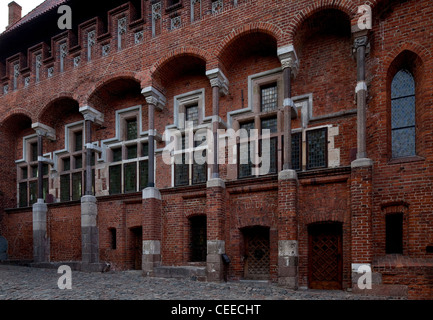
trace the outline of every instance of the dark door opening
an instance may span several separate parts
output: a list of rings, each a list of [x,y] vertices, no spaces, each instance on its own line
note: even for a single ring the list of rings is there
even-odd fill
[[[311,289],[334,290],[342,290],[342,268],[343,264],[342,255],[342,225],[337,223],[325,223],[323,224],[316,224],[309,227],[309,284]]]
[[[190,245],[191,251],[190,262],[206,262],[207,254],[207,220],[206,216],[197,216],[189,219],[190,223]]]
[[[131,238],[132,260],[132,265],[134,270],[141,270],[142,268],[142,249],[143,243],[142,238],[143,240],[142,231],[142,227],[138,227],[130,229],[131,233]]]
[[[255,227],[251,228],[243,229],[245,247],[244,274],[245,279],[254,280],[269,280],[270,276],[270,235],[269,228],[261,227]]]

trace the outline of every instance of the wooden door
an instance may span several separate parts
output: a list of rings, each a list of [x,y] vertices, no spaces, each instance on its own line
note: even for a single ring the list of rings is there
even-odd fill
[[[245,247],[245,279],[256,280],[268,280],[270,277],[270,248],[269,229],[265,228],[252,228],[244,231]]]
[[[133,249],[133,266],[134,270],[141,270],[142,268],[142,253],[143,243],[142,238],[143,240],[142,233],[142,227],[137,227],[139,228],[135,228],[131,229],[133,237],[132,241]]]
[[[190,227],[191,235],[190,239],[191,255],[191,259],[190,257],[191,262],[206,262],[207,254],[207,221],[206,216],[198,216],[190,219]]]
[[[309,227],[309,283],[311,289],[336,290],[342,290],[342,229],[341,224],[318,224]]]

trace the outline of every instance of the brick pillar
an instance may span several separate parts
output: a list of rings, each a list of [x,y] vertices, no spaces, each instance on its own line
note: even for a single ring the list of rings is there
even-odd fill
[[[279,173],[278,204],[278,263],[278,281],[279,285],[295,290],[298,290],[298,262],[299,258],[298,249],[298,231],[297,208],[298,181],[296,172],[292,170],[285,170]]]
[[[354,161],[352,164],[351,183],[351,208],[352,218],[351,222],[352,254],[352,265],[353,279],[357,279],[357,270],[360,265],[367,265],[371,267],[373,252],[372,244],[373,240],[372,235],[372,172],[373,170],[372,161],[368,159]],[[356,283],[353,284],[355,287]]]
[[[85,106],[78,109],[85,119],[86,133],[86,186],[85,195],[81,199],[81,219],[82,249],[82,262],[81,271],[100,271],[102,267],[99,258],[99,230],[97,220],[98,222],[98,209],[97,200],[92,191],[93,180],[92,171],[92,165],[91,161],[93,152],[101,152],[101,150],[92,144],[92,124],[96,123],[100,125],[103,123],[103,115],[98,111],[89,106]]]
[[[207,277],[208,281],[215,282],[223,281],[224,277],[224,267],[221,255],[226,253],[225,249],[224,232],[225,210],[225,184],[223,180],[219,179],[213,179],[208,181],[207,188],[206,213],[207,217]]]
[[[50,243],[47,231],[47,218],[48,208],[43,198],[43,178],[42,171],[44,162],[53,165],[52,160],[43,158],[43,139],[47,138],[54,141],[56,138],[54,129],[40,123],[36,123],[31,126],[35,130],[38,137],[38,200],[33,206],[33,257],[35,263],[45,263],[50,261]]]
[[[143,190],[143,199],[142,203],[143,207],[143,245],[142,268],[144,276],[153,276],[155,268],[161,265],[161,241],[162,237],[161,232],[161,227],[162,199],[159,190],[155,188],[150,187]]]

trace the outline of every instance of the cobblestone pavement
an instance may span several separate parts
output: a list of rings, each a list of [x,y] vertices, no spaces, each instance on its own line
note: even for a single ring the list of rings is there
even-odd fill
[[[362,296],[340,291],[323,291],[307,290],[291,291],[274,285],[256,286],[246,283],[235,282],[225,283],[206,283],[189,280],[161,279],[142,277],[140,272],[136,271],[98,273],[93,274],[78,272],[72,272],[72,290],[59,290],[57,283],[61,275],[57,274],[57,270],[45,269],[34,269],[23,267],[0,265],[0,300],[345,300],[388,299],[383,297]]]

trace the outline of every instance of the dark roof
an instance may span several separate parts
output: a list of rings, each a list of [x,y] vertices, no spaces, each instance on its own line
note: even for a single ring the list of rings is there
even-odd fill
[[[64,3],[68,2],[68,0],[46,0],[43,2],[38,6],[14,24],[9,28],[4,31],[3,34],[4,34],[11,31],[28,22],[35,18]]]

